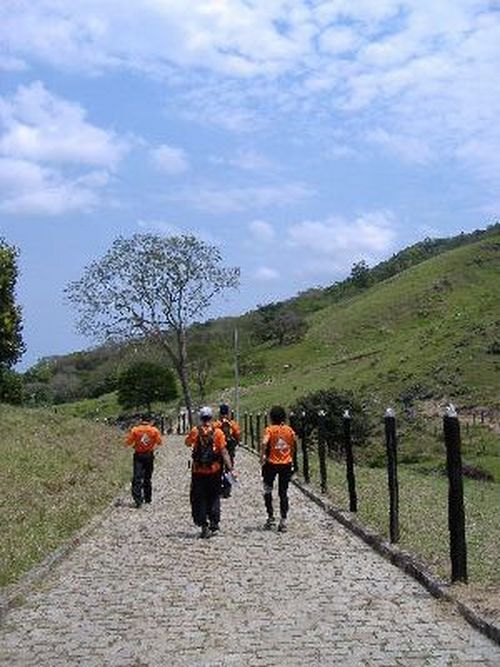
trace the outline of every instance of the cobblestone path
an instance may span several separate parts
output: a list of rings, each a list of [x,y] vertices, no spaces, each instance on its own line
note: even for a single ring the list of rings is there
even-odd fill
[[[80,665],[84,667],[165,667],[187,665],[304,666],[314,665],[357,666],[484,665],[499,667],[500,649],[468,625],[444,603],[434,600],[422,587],[380,557],[292,488],[289,533],[263,532],[264,515],[256,460],[245,452],[238,453],[242,486],[231,499],[223,501],[222,533],[208,540],[199,540],[189,515],[187,453],[179,438],[173,437],[158,456],[154,479],[155,494],[152,505],[139,510],[126,506],[114,508],[96,531],[55,568],[42,585],[28,595],[25,603],[9,612],[0,631],[0,664],[10,667],[52,667]]]

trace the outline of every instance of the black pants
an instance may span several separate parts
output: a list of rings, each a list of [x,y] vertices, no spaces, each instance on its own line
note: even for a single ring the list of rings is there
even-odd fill
[[[209,524],[213,526],[218,525],[220,520],[220,501],[221,479],[220,472],[215,474],[197,475],[192,475],[191,489],[190,496],[193,520],[196,525],[202,527]]]
[[[262,467],[262,472],[264,492],[264,500],[268,516],[273,517],[272,491],[276,476],[278,476],[278,490],[280,502],[280,516],[284,519],[286,519],[289,507],[288,494],[288,488],[291,477],[292,464],[279,464],[265,463]]]
[[[152,452],[148,453],[139,453],[135,452],[133,459],[132,497],[137,505],[143,502],[147,503],[151,502],[152,496],[152,486],[151,481],[154,465],[154,455]]]

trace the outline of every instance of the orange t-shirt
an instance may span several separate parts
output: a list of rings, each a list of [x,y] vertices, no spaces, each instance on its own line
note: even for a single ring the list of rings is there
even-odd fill
[[[267,456],[267,462],[274,464],[288,464],[292,462],[293,458],[293,452],[296,445],[296,435],[292,428],[284,424],[274,425],[266,427],[263,437],[263,442]]]
[[[146,423],[141,423],[141,424],[132,428],[127,435],[126,440],[126,444],[134,447],[136,453],[142,453],[153,452],[155,448],[162,444],[162,438],[159,430],[155,427]]]
[[[214,422],[214,427],[222,429],[222,425],[223,421],[227,421],[229,423],[231,436],[240,443],[241,437],[241,429],[239,425],[236,421],[222,418]]]
[[[221,450],[226,447],[226,440],[223,432],[213,424],[209,424],[200,426],[203,436],[207,436],[211,430],[213,433],[213,449],[214,453],[219,455],[219,460],[214,461],[210,466],[201,466],[195,461],[192,462],[192,473],[201,475],[214,474],[220,472],[221,468]],[[193,427],[187,435],[185,439],[185,444],[193,449],[197,445],[199,436],[198,427]]]

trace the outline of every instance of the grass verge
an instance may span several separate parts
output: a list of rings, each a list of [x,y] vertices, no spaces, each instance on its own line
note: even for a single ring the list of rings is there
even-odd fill
[[[2,464],[0,472],[0,529],[2,536],[0,547],[0,586],[11,584],[84,525],[94,514],[102,510],[116,494],[130,475],[130,454],[122,447],[122,436],[117,430],[95,423],[61,415],[48,410],[28,410],[0,404],[0,415],[4,436],[0,444]]]

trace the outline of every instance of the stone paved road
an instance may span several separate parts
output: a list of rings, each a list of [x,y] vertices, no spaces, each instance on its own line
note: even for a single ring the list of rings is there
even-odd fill
[[[268,533],[261,529],[264,518],[257,463],[247,452],[238,453],[242,485],[232,498],[223,502],[222,534],[207,540],[199,540],[189,517],[187,456],[179,438],[172,438],[156,460],[154,504],[138,511],[128,507],[114,507],[101,526],[49,575],[42,586],[30,593],[24,605],[10,611],[0,631],[0,664],[12,667],[71,667],[154,667],[220,665],[253,667],[279,665],[391,666],[500,665],[500,649],[468,625],[444,603],[435,600],[413,580],[382,559],[292,488],[290,527],[288,534]]]

